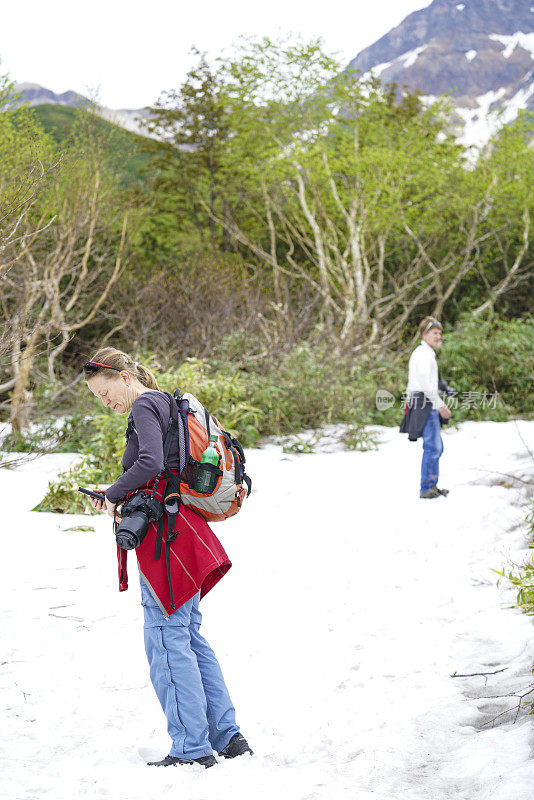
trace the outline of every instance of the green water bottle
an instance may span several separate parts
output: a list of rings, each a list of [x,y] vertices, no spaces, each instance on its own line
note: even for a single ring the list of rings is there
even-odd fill
[[[210,435],[208,448],[204,450],[201,456],[201,461],[197,471],[197,477],[194,490],[200,493],[209,494],[213,492],[218,478],[218,468],[220,457],[218,452],[215,447],[214,443],[218,441],[218,435]]]

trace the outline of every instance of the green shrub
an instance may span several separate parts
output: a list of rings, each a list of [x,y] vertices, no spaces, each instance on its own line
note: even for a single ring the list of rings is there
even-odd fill
[[[317,440],[314,438],[308,439],[299,436],[295,437],[288,437],[287,441],[281,443],[284,454],[307,454],[314,453],[317,445]]]
[[[531,556],[524,564],[516,566],[507,572],[503,570],[497,573],[507,579],[511,584],[517,588],[516,604],[528,615],[534,615],[534,556]],[[532,502],[530,511],[525,520],[530,539],[530,547],[534,549],[534,502]]]
[[[287,454],[306,454],[315,453],[318,447],[337,445],[342,444],[345,448],[356,451],[365,451],[377,449],[380,439],[379,434],[363,425],[347,425],[342,432],[338,428],[320,429],[306,433],[306,435],[290,435],[278,437],[277,442],[282,445],[283,452]]]
[[[247,446],[252,445],[260,436],[259,423],[262,412],[253,401],[246,374],[240,372],[230,364],[218,369],[211,367],[206,361],[190,357],[175,370],[170,370],[158,376],[158,385],[164,390],[173,393],[177,387],[183,392],[187,391],[198,397],[202,403],[221,423],[224,427],[235,435]]]
[[[2,438],[1,447],[4,452],[46,453],[51,452],[79,452],[83,444],[86,427],[88,421],[84,413],[75,413],[62,418],[52,419],[32,425],[31,428],[15,433],[11,433]]]
[[[393,352],[371,352],[353,357],[333,358],[329,347],[313,347],[307,343],[300,343],[277,361],[245,359],[239,364],[189,358],[175,369],[157,373],[160,388],[173,392],[176,388],[193,393],[227,429],[239,438],[245,447],[254,445],[261,436],[293,436],[304,430],[320,429],[329,424],[349,425],[345,435],[345,445],[353,449],[366,449],[377,444],[363,426],[373,424],[397,426],[402,418],[402,397],[406,387],[408,352],[401,359]],[[533,412],[534,319],[475,321],[465,318],[456,330],[447,333],[439,364],[442,375],[459,393],[459,403],[453,414],[454,421],[469,419],[502,419]],[[81,512],[91,507],[76,491],[77,485],[108,486],[120,472],[126,419],[109,411],[100,411],[89,418],[81,415],[67,419],[65,449],[73,450],[75,441],[84,458],[80,464],[53,484],[38,509],[48,511]],[[503,401],[494,408],[489,404],[462,405],[462,396],[467,392],[489,395],[498,392]],[[292,452],[310,452],[314,444],[297,437],[283,445]],[[394,399],[389,408],[376,408],[377,389],[387,389]],[[25,448],[35,450],[39,434],[26,440]]]
[[[453,414],[457,420],[470,419],[487,419],[500,420],[519,415],[532,414],[534,409],[534,319],[528,317],[523,319],[503,320],[498,318],[488,321],[466,318],[450,333],[445,330],[443,347],[439,361],[441,374],[459,393],[459,409]],[[481,407],[481,403],[466,407],[462,406],[462,399],[470,392],[475,393],[480,401],[486,392],[488,398],[497,393],[499,398],[495,407]]]
[[[116,480],[121,468],[121,459],[125,444],[124,434],[126,425],[126,417],[115,414],[111,411],[100,411],[90,421],[87,426],[85,440],[79,449],[83,456],[80,463],[68,471],[60,475],[58,480],[49,483],[47,494],[34,510],[61,513],[95,513],[88,500],[77,491],[78,486],[95,487],[107,487]]]
[[[353,359],[346,358],[340,359],[332,358],[331,352],[314,349],[305,343],[295,347],[281,362],[262,373],[251,373],[248,378],[254,405],[262,410],[260,430],[262,436],[295,433],[307,429],[320,428],[327,424],[337,423],[358,424],[399,424],[399,407],[379,412],[376,407],[375,396],[378,388],[392,388],[400,395],[405,383],[395,355],[390,354],[380,359],[374,373],[371,367],[376,357]]]
[[[364,451],[375,450],[378,448],[379,438],[378,434],[369,430],[366,426],[351,425],[346,429],[341,438],[342,443],[350,450],[359,451]]]
[[[32,511],[74,514],[80,514],[85,513],[94,514],[98,513],[91,506],[88,499],[83,497],[77,490],[79,486],[94,487],[99,485],[98,481],[92,479],[97,470],[93,459],[86,458],[83,462],[70,470],[60,474],[57,480],[49,483],[47,492],[44,498]]]

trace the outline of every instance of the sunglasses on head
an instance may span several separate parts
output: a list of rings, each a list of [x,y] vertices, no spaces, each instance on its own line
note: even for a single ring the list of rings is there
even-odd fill
[[[87,374],[93,374],[97,372],[101,368],[105,368],[110,369],[121,372],[122,370],[118,368],[109,365],[103,364],[99,362],[90,361],[83,365],[83,371]]]
[[[427,325],[424,330],[424,333],[428,332],[431,328],[436,327],[442,330],[442,326],[440,322],[432,321],[427,324]]]

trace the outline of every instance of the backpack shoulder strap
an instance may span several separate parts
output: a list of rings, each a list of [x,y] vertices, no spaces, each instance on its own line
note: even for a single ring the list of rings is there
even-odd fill
[[[170,451],[170,449],[175,433],[178,429],[178,420],[175,411],[175,403],[173,398],[169,393],[165,392],[165,393],[170,405],[170,417],[167,432],[164,440],[163,449],[164,471],[167,472],[168,458]]]
[[[204,408],[205,421],[208,439],[209,442],[211,432],[210,419],[210,415],[208,411]]]
[[[168,392],[164,393],[169,401],[170,409],[169,423],[163,446],[164,468],[167,471],[168,459],[173,438],[177,435],[178,439],[178,454],[179,470],[180,475],[186,467],[189,461],[189,440],[187,420],[187,416],[189,408],[189,401],[176,390],[174,397]]]

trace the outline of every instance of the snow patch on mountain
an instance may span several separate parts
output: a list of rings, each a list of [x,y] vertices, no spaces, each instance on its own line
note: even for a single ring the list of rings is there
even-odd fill
[[[372,76],[378,78],[386,70],[396,63],[403,63],[404,68],[409,68],[414,65],[421,54],[426,50],[428,45],[424,45],[405,52],[391,61],[383,62],[373,67],[362,75],[362,79],[365,80]]]
[[[526,77],[533,66],[534,54],[534,0],[432,0],[425,7],[406,16],[402,22],[351,60],[350,66],[366,77],[374,74],[384,85],[393,83],[425,96],[448,97],[457,110],[452,124],[458,135],[463,135],[459,124],[462,119],[469,125],[464,138],[471,143],[479,140],[482,130],[495,130],[494,120],[484,123],[481,117],[489,103],[492,116],[501,108],[507,113],[499,119],[500,124],[521,109],[534,110],[534,96],[530,89],[531,77]],[[500,100],[496,103],[491,92],[499,94]]]
[[[534,97],[534,81],[529,84],[521,88],[499,108],[498,104],[506,94],[506,90],[503,86],[497,91],[490,91],[476,98],[477,108],[473,109],[457,107],[456,111],[464,123],[463,133],[458,140],[467,147],[480,147],[505,124],[512,122],[517,117],[519,112],[526,109],[529,105],[529,101]],[[532,77],[531,73],[526,77]]]
[[[503,98],[506,92],[506,88],[502,87],[496,91],[490,91],[476,98],[477,107],[473,109],[471,108],[457,107],[456,111],[463,121],[464,125],[463,134],[459,137],[459,141],[467,147],[472,146],[478,147],[488,140],[498,128],[500,123],[497,113],[489,111],[493,105]]]
[[[427,49],[428,45],[423,45],[407,52],[398,57],[396,60],[404,62],[404,67],[407,68],[413,66],[421,54],[423,52]]]
[[[489,38],[494,41],[497,41],[504,45],[505,49],[501,52],[504,58],[509,59],[515,50],[517,46],[519,46],[531,54],[531,55],[534,60],[534,33],[524,33],[519,31],[510,36],[495,34],[490,34]]]
[[[108,121],[126,129],[133,133],[147,137],[154,138],[151,134],[147,133],[145,123],[150,115],[147,109],[131,110],[123,109],[117,110],[101,107],[99,111],[102,117]]]
[[[502,122],[508,123],[514,120],[520,111],[526,109],[530,100],[534,94],[534,83],[531,83],[531,85],[525,88],[520,89],[507,103],[502,115]]]
[[[368,71],[362,76],[362,80],[364,81],[368,79],[372,76],[378,78],[384,71],[390,67],[393,62],[386,62],[379,64]]]

